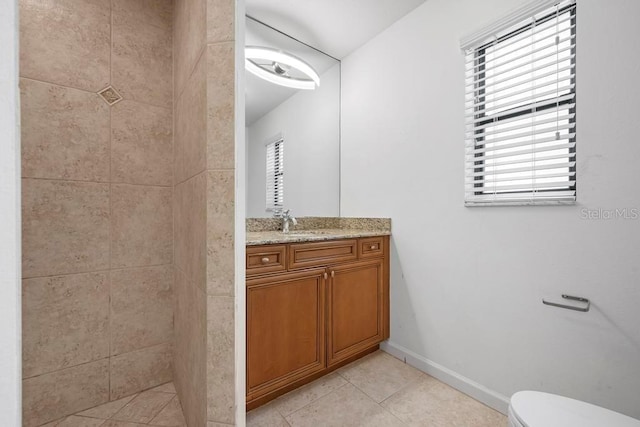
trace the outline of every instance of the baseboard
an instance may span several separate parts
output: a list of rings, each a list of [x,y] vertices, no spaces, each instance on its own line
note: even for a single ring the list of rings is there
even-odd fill
[[[425,358],[402,346],[387,340],[381,344],[380,348],[384,351],[412,366],[430,375],[477,400],[494,409],[506,415],[509,402],[508,398],[488,388],[445,367]]]

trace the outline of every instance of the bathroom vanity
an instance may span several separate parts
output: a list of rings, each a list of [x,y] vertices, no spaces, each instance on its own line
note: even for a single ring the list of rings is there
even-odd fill
[[[247,283],[247,410],[252,409],[282,394],[313,380],[377,349],[380,342],[389,337],[389,228],[369,227],[365,229],[328,228],[293,231],[287,235],[279,231],[248,232],[246,253]]]

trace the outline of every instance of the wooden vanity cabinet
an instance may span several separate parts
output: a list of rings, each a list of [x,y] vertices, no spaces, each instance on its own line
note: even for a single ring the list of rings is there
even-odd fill
[[[326,365],[325,269],[314,269],[252,279],[247,280],[247,400],[249,401],[324,369]]]
[[[379,343],[389,337],[389,236],[279,245],[248,246],[247,254],[247,410],[252,409],[278,396],[315,379],[378,348]]]
[[[334,267],[330,267],[330,278],[328,283],[327,320],[327,328],[328,332],[327,343],[328,366],[334,365],[339,362],[370,347],[378,344],[385,339],[384,334],[383,318],[384,306],[384,272],[382,259],[372,261],[352,263]]]

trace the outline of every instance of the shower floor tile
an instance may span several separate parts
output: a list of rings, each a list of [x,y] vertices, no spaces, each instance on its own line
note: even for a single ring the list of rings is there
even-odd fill
[[[183,427],[187,426],[179,400],[173,383],[167,383],[150,390],[131,396],[95,407],[47,424],[42,427],[135,427],[142,426],[175,427]]]

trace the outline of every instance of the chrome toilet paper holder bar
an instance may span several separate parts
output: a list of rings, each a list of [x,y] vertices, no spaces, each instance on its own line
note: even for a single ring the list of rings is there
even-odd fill
[[[582,303],[586,303],[586,307],[581,307],[570,305],[563,304],[547,301],[544,299],[542,299],[543,304],[556,307],[577,311],[584,312],[588,312],[590,309],[590,300],[586,298],[581,297],[562,294],[562,298],[567,300],[580,302]]]

